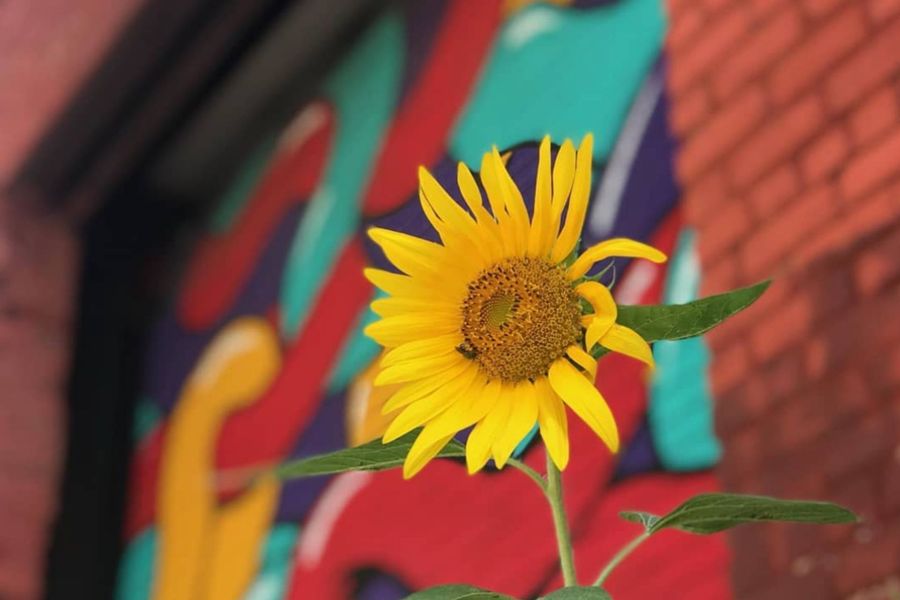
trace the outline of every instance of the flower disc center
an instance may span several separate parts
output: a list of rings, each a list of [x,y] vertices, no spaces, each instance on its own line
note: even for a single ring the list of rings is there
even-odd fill
[[[551,363],[564,355],[567,348],[578,340],[581,331],[580,322],[581,312],[578,298],[561,268],[544,260],[526,257],[508,259],[483,271],[469,284],[467,296],[462,305],[463,320],[462,331],[465,341],[459,348],[462,353],[478,362],[489,377],[513,382],[545,376]]]

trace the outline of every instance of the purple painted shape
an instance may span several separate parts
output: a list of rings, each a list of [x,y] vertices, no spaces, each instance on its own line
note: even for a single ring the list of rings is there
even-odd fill
[[[398,98],[398,105],[403,101],[424,68],[430,55],[431,46],[436,38],[448,4],[448,0],[420,0],[403,4],[403,20],[406,32],[406,43],[405,64],[402,76],[400,94]]]
[[[676,143],[668,127],[667,117],[669,109],[667,95],[663,90],[642,138],[625,186],[618,213],[609,237],[622,236],[647,241],[678,201],[679,193],[673,167]],[[587,226],[584,233],[584,244],[589,245],[601,240]],[[656,68],[656,75],[662,77],[665,65],[659,64]]]
[[[264,316],[271,307],[276,304],[289,249],[299,221],[304,211],[302,204],[298,203],[287,212],[269,238],[266,246],[234,303],[214,326],[203,332],[188,331],[178,323],[174,307],[170,307],[154,328],[149,342],[144,377],[143,391],[167,414],[175,404],[185,381],[204,349],[223,326],[239,316],[252,315]]]
[[[412,591],[400,581],[389,574],[376,570],[369,570],[357,577],[358,581],[356,591],[353,595],[354,600],[399,600],[408,596]]]
[[[645,418],[639,429],[635,433],[620,456],[613,477],[614,481],[622,480],[632,476],[654,471],[659,471],[663,470],[661,463],[656,452],[648,422]]]
[[[344,391],[327,395],[319,405],[319,408],[312,420],[302,433],[287,460],[305,457],[341,449],[347,446],[345,419],[346,401],[346,393]],[[286,522],[302,522],[319,497],[331,477],[324,476],[312,478],[290,481],[283,485],[275,521]]]

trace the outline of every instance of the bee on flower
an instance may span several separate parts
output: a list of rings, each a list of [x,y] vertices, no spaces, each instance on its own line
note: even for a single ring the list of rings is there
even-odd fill
[[[450,196],[427,170],[419,168],[419,196],[423,212],[440,237],[440,244],[384,228],[369,228],[369,235],[399,272],[369,268],[364,275],[388,296],[372,302],[372,309],[381,319],[366,327],[366,333],[385,348],[375,385],[400,384],[382,408],[385,414],[398,411],[382,437],[385,444],[422,427],[403,464],[404,478],[415,476],[459,431],[473,427],[465,445],[468,473],[478,472],[491,457],[501,469],[524,437],[537,425],[552,462],[562,471],[570,460],[566,406],[587,424],[614,453],[619,449],[616,421],[594,382],[597,362],[592,354],[599,346],[654,365],[650,345],[636,332],[617,323],[617,306],[608,288],[587,274],[595,263],[615,256],[642,258],[659,263],[666,261],[665,254],[643,243],[623,238],[605,240],[576,254],[590,194],[593,138],[587,134],[576,151],[567,139],[552,162],[549,136],[540,143],[533,211],[531,216],[497,149],[484,154],[479,178],[488,199],[486,205],[476,178],[462,162],[458,166],[458,185],[465,207]]]

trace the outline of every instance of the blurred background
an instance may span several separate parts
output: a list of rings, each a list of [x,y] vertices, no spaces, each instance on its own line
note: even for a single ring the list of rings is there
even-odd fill
[[[654,345],[659,369],[650,377],[625,357],[604,358],[597,381],[619,420],[625,450],[614,459],[579,421],[570,420],[574,456],[565,477],[580,573],[591,578],[636,528],[616,518],[620,509],[665,511],[699,490],[723,490],[831,500],[853,507],[865,520],[855,527],[749,526],[710,539],[672,533],[655,538],[615,572],[608,585],[616,599],[900,599],[900,46],[900,0],[555,0],[6,0],[0,11],[0,599],[168,600],[393,599],[430,584],[466,581],[526,598],[560,585],[549,513],[528,480],[509,471],[468,477],[460,464],[440,460],[408,483],[396,471],[246,487],[246,473],[278,462],[378,438],[385,392],[370,385],[378,348],[361,334],[373,294],[360,269],[380,259],[362,236],[370,223],[420,233],[425,223],[415,200],[416,166],[426,164],[453,193],[455,160],[474,167],[492,143],[511,153],[509,168],[528,196],[533,190],[537,140],[597,135],[593,189],[584,241],[622,234],[652,242],[673,257],[667,266],[616,263],[619,303],[682,302],[774,276],[776,282],[757,305],[704,339]],[[235,331],[250,327],[271,341],[234,353]],[[541,445],[527,437],[518,448],[526,462],[543,463]]]

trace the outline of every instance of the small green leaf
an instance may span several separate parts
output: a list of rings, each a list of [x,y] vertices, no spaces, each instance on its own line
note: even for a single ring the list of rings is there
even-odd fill
[[[406,597],[405,600],[516,600],[506,595],[482,589],[467,585],[455,584],[434,587],[416,592]]]
[[[702,335],[735,314],[745,309],[758,299],[771,283],[767,280],[754,285],[683,304],[670,305],[636,306],[619,306],[617,323],[633,329],[649,342],[664,340],[678,340]],[[593,353],[596,357],[606,353],[606,350],[598,346]]]
[[[384,445],[380,439],[355,447],[284,463],[275,470],[276,475],[284,479],[292,479],[354,471],[378,471],[401,466],[418,434],[418,429]],[[452,439],[449,444],[438,453],[437,457],[465,457],[464,447]]]
[[[638,511],[624,511],[619,513],[620,517],[626,520],[639,523],[649,532],[660,519],[660,516],[649,513]]]
[[[612,600],[610,595],[602,589],[597,587],[586,587],[575,586],[562,588],[542,598],[541,600]]]
[[[654,533],[665,528],[676,528],[696,534],[709,534],[719,532],[746,523],[768,521],[780,521],[819,524],[840,524],[858,522],[857,516],[848,509],[832,503],[812,501],[785,500],[762,496],[718,493],[698,495],[688,500],[655,522],[647,531]]]

